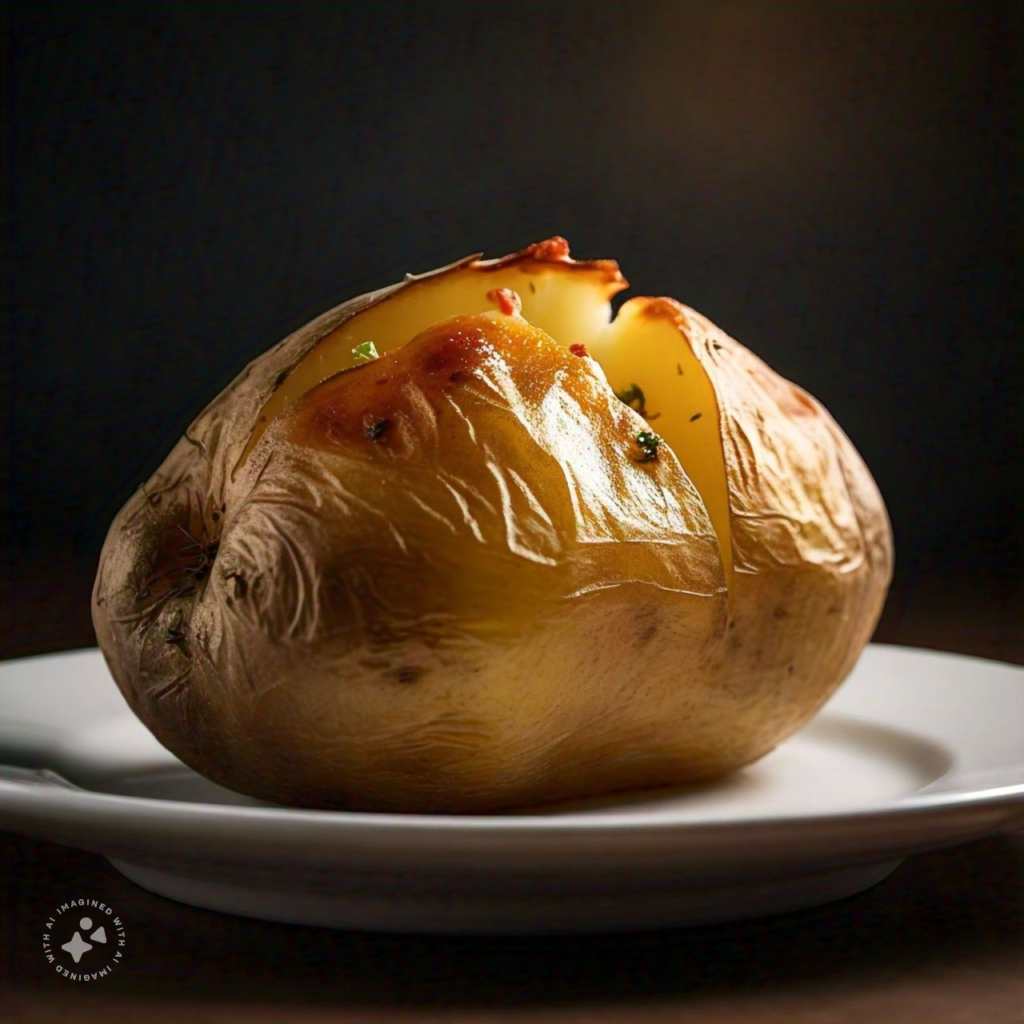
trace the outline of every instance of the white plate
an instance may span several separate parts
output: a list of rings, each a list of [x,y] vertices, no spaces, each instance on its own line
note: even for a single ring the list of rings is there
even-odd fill
[[[1024,670],[992,661],[873,645],[835,698],[809,726],[759,763],[728,778],[696,788],[649,791],[501,816],[432,816],[303,811],[259,803],[215,786],[185,767],[155,741],[129,711],[95,650],[0,663],[0,828],[100,853],[137,884],[185,903],[273,920],[373,930],[498,933],[635,929],[717,921],[805,907],[854,893],[882,879],[905,855],[1024,825]]]

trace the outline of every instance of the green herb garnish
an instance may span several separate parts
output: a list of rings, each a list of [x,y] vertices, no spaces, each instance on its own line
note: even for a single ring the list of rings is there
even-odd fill
[[[372,441],[378,441],[384,434],[390,425],[390,421],[387,419],[374,420],[372,417],[364,420],[364,433],[367,438]]]
[[[374,341],[370,340],[362,343],[356,346],[352,349],[352,353],[356,358],[369,361],[378,359],[379,355],[376,349]]]
[[[644,393],[637,383],[632,382],[629,388],[624,390],[615,392],[615,396],[622,402],[646,418],[646,401]]]
[[[642,456],[639,461],[644,462],[652,461],[656,459],[658,454],[658,449],[663,440],[660,436],[651,431],[642,431],[636,436],[636,441],[642,451]]]

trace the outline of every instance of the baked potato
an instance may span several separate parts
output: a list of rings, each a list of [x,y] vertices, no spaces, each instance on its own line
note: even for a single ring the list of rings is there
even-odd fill
[[[257,359],[198,417],[152,478],[135,493],[110,527],[92,597],[96,633],[114,678],[135,713],[169,750],[202,774],[236,791],[291,805],[413,812],[483,812],[718,776],[762,756],[809,719],[850,671],[876,624],[892,570],[891,532],[882,499],[859,454],[822,406],[696,312],[669,298],[632,298],[612,317],[611,298],[627,286],[614,261],[575,262],[557,237],[500,260],[469,259],[350,301],[320,316]]]

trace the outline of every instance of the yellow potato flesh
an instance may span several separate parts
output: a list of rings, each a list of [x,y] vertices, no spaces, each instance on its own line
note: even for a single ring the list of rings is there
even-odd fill
[[[612,389],[621,394],[638,385],[646,398],[645,410],[652,429],[671,448],[700,494],[716,532],[730,592],[733,587],[728,495],[717,402],[711,381],[674,321],[657,313],[657,301],[635,298],[626,303],[613,321],[609,297],[619,289],[602,275],[577,268],[518,266],[483,271],[472,265],[411,285],[353,317],[325,338],[299,363],[263,407],[240,462],[244,462],[272,420],[317,385],[337,373],[365,362],[353,349],[370,340],[380,356],[393,351],[430,326],[451,317],[495,311],[495,302],[488,294],[498,288],[508,288],[521,297],[523,317],[564,347],[582,343],[602,368]]]
[[[610,385],[620,396],[636,385],[643,391],[646,415],[653,429],[673,451],[702,497],[717,536],[728,583],[732,584],[732,559],[729,520],[729,505],[717,402],[712,383],[676,323],[666,316],[657,315],[658,302],[636,297],[621,308],[616,319],[587,346],[592,356],[601,364]]]
[[[365,361],[352,352],[357,346],[372,340],[379,356],[402,346],[422,331],[436,323],[458,315],[473,315],[495,310],[495,303],[487,294],[495,289],[509,288],[521,296],[523,317],[563,345],[586,343],[607,326],[611,317],[610,297],[620,286],[610,286],[602,275],[557,268],[543,271],[516,266],[495,270],[481,270],[473,266],[455,269],[441,276],[415,282],[346,321],[339,328],[325,337],[295,368],[262,408],[253,433],[240,461],[245,461],[270,422],[282,411],[326,378]]]

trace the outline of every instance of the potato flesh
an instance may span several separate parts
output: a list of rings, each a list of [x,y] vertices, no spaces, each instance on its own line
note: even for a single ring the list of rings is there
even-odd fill
[[[319,342],[264,405],[240,462],[246,459],[270,423],[287,408],[329,377],[365,362],[353,349],[371,340],[380,356],[393,351],[430,326],[456,316],[494,312],[495,302],[488,293],[503,287],[518,293],[522,303],[522,317],[564,347],[582,343],[603,370],[612,389],[621,395],[635,385],[642,389],[651,428],[675,454],[701,496],[715,530],[730,592],[733,584],[728,494],[717,403],[712,383],[672,317],[659,315],[661,300],[635,298],[626,303],[613,321],[610,298],[617,288],[600,275],[572,265],[527,265],[484,271],[471,265],[413,285],[352,317]]]
[[[471,266],[454,270],[442,276],[408,284],[404,289],[354,316],[325,338],[296,366],[263,407],[241,461],[245,461],[274,417],[326,378],[364,362],[352,352],[356,346],[372,340],[379,356],[397,349],[434,324],[459,315],[473,315],[495,310],[495,303],[487,294],[495,289],[508,288],[520,294],[523,317],[565,346],[578,342],[584,344],[606,328],[611,318],[610,296],[619,288],[610,286],[604,277],[557,266],[543,271],[515,266],[486,272]]]
[[[728,583],[732,584],[732,558],[729,519],[729,501],[720,431],[719,412],[715,392],[709,378],[672,317],[661,314],[661,301],[634,297],[621,308],[616,319],[589,344],[590,354],[601,364],[610,385],[620,396],[636,385],[644,394],[646,414],[652,428],[673,451],[701,496],[716,532]]]

